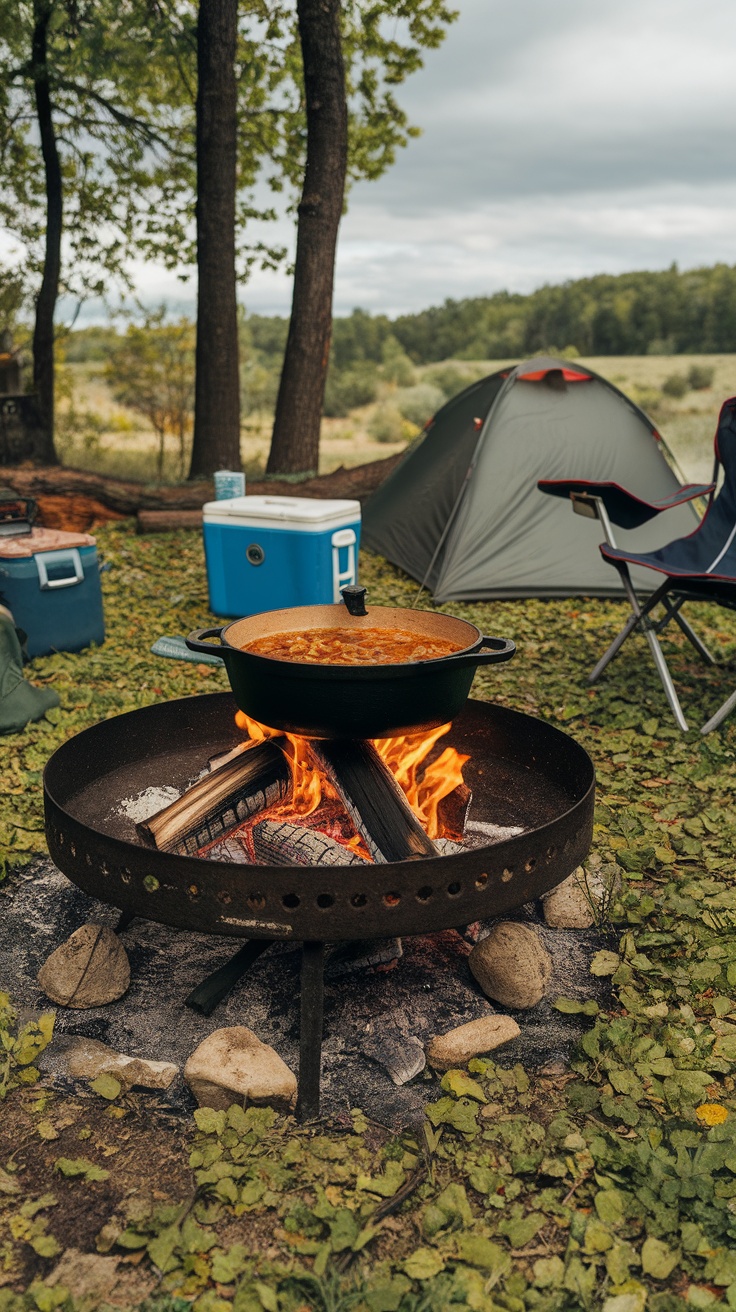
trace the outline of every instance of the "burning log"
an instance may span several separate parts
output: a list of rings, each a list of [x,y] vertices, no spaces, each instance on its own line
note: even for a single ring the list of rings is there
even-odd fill
[[[244,841],[235,833],[223,839],[204,851],[203,855],[209,860],[219,861],[231,864],[239,864],[248,865],[252,864]]]
[[[442,798],[438,804],[438,816],[446,838],[461,841],[463,837],[472,799],[472,792],[465,783],[460,783],[446,796]]]
[[[410,808],[402,790],[372,744],[367,741],[345,740],[329,740],[309,743],[310,752],[337,792],[375,862],[383,863],[437,856],[438,851]]]
[[[265,865],[322,866],[362,865],[369,864],[360,855],[318,830],[292,823],[270,820],[263,820],[255,825],[252,832],[255,855],[258,862]]]
[[[200,849],[212,843],[251,816],[270,807],[287,795],[291,781],[287,760],[277,745],[278,739],[257,744],[212,771],[187,790],[179,799],[136,826],[139,836],[147,843],[160,849],[184,855],[196,855]]]

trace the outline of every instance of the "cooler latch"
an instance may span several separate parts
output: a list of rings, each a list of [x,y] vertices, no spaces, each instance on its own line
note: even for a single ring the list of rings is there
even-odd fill
[[[341,588],[356,583],[356,561],[355,546],[357,541],[355,532],[350,527],[333,532],[331,540],[332,549],[333,602],[341,603]],[[345,563],[345,568],[341,570],[341,550],[346,550]]]

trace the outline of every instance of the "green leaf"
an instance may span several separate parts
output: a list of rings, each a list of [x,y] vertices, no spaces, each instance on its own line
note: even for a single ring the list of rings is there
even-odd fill
[[[625,1197],[621,1191],[614,1189],[606,1189],[597,1193],[594,1200],[596,1211],[601,1221],[608,1225],[617,1225],[623,1222]]]
[[[427,1248],[418,1248],[403,1262],[403,1270],[411,1279],[426,1280],[434,1278],[441,1271],[445,1269],[445,1263],[443,1258],[436,1250]]]
[[[54,1257],[63,1251],[62,1247],[54,1237],[50,1234],[42,1233],[29,1238],[28,1242],[35,1252],[40,1256],[46,1258]]]
[[[479,1083],[471,1078],[464,1070],[451,1070],[446,1072],[441,1081],[441,1087],[447,1092],[451,1093],[458,1099],[465,1096],[475,1099],[482,1103],[486,1103],[487,1099],[483,1089]]]
[[[590,965],[590,973],[596,976],[601,977],[609,976],[614,974],[620,964],[620,958],[617,953],[602,949],[595,953]]]
[[[90,1181],[102,1181],[109,1178],[109,1171],[94,1164],[86,1158],[72,1159],[61,1157],[54,1163],[55,1169],[59,1170],[65,1177],[82,1177]]]
[[[95,1093],[108,1100],[114,1100],[120,1094],[122,1086],[120,1082],[110,1074],[103,1073],[90,1082],[90,1087]]]
[[[598,1004],[593,999],[581,1000],[563,997],[559,997],[551,1004],[555,1009],[563,1014],[571,1015],[578,1014],[583,1014],[591,1016],[597,1015],[599,1008]]]
[[[680,1261],[680,1249],[673,1250],[661,1240],[649,1235],[644,1242],[641,1252],[642,1268],[645,1273],[659,1280],[666,1280]]]
[[[468,1234],[461,1234],[455,1238],[455,1248],[458,1256],[464,1261],[473,1266],[477,1266],[497,1276],[505,1274],[511,1269],[511,1258],[507,1251],[498,1244],[480,1235]]]
[[[548,1258],[541,1258],[535,1261],[533,1266],[534,1280],[535,1287],[542,1288],[560,1288],[564,1273],[564,1264],[560,1257],[553,1256]]]

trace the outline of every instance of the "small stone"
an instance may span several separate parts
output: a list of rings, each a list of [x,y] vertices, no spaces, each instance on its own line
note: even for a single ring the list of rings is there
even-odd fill
[[[210,1034],[192,1053],[184,1067],[184,1077],[200,1105],[223,1111],[235,1102],[267,1105],[287,1111],[295,1105],[297,1089],[296,1078],[272,1047],[261,1042],[253,1032],[246,1027],[237,1026],[218,1029]]]
[[[490,1015],[460,1026],[444,1034],[434,1037],[427,1046],[427,1061],[438,1070],[447,1070],[463,1066],[473,1057],[486,1053],[518,1037],[521,1029],[512,1017],[501,1015]]]
[[[48,998],[59,1005],[77,1008],[86,1008],[105,1005],[119,999],[128,989],[130,981],[130,968],[126,951],[113,931],[108,927],[90,922],[79,928],[51,954],[38,973],[38,983]]]
[[[540,1076],[551,1077],[556,1077],[561,1076],[568,1072],[569,1066],[563,1057],[552,1056],[543,1065],[539,1067],[537,1072]]]
[[[468,961],[472,973],[486,995],[502,1005],[514,1009],[526,1009],[534,1006],[541,1000],[552,973],[552,960],[535,930],[528,925],[506,921],[495,924],[488,935],[472,949]]]
[[[593,899],[595,895],[592,887],[588,889],[584,870],[580,867],[543,897],[544,918],[547,925],[554,928],[581,929],[591,928],[595,921]]]
[[[102,1074],[111,1074],[127,1089],[137,1086],[150,1089],[168,1089],[178,1072],[178,1067],[172,1063],[128,1056],[94,1039],[81,1037],[75,1041],[65,1054],[66,1067],[70,1076],[77,1078],[93,1079]]]

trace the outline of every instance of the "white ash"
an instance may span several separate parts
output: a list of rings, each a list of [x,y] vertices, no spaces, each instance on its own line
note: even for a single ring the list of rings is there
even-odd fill
[[[116,811],[123,814],[134,823],[140,823],[150,818],[158,812],[178,800],[181,795],[180,791],[171,785],[151,786],[140,793],[118,801]]]
[[[523,826],[502,826],[487,822],[469,820],[465,828],[464,835],[464,845],[468,848],[475,848],[501,842],[522,834],[527,827]]]

